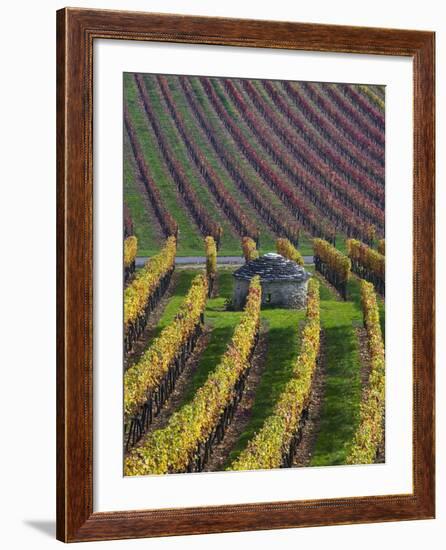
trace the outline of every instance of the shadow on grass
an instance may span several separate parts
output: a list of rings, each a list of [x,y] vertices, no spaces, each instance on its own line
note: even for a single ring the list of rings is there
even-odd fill
[[[184,393],[181,405],[182,406],[188,403],[193,399],[198,388],[202,386],[211,372],[213,372],[218,365],[222,357],[225,352],[232,337],[236,322],[219,327],[215,327],[212,331],[210,339],[208,344],[201,356],[197,368],[186,387]]]
[[[234,446],[224,467],[226,467],[236,459],[252,438],[262,427],[267,417],[271,415],[275,406],[287,383],[291,379],[293,372],[293,367],[299,351],[299,339],[298,330],[299,316],[294,313],[287,325],[283,326],[274,326],[286,314],[285,310],[276,310],[273,314],[271,310],[263,314],[269,317],[275,313],[278,318],[269,320],[270,327],[267,339],[267,346],[266,365],[256,392],[254,403],[251,410],[251,416],[247,425]]]
[[[327,379],[320,421],[320,428],[311,462],[312,466],[334,465],[345,463],[346,457],[359,420],[359,412],[361,397],[360,363],[358,342],[354,328],[350,325],[332,326],[325,329],[326,359],[327,363],[326,367]]]
[[[150,341],[157,337],[166,326],[172,322],[191,285],[193,278],[197,275],[198,271],[188,270],[178,270],[178,278],[172,294],[168,301],[158,322],[151,332]]]

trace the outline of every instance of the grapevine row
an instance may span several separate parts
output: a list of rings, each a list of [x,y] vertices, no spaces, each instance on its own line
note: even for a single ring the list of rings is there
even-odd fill
[[[308,173],[330,191],[334,198],[341,202],[336,206],[342,217],[351,218],[351,224],[358,223],[363,226],[374,222],[382,229],[384,225],[384,216],[382,210],[384,203],[384,195],[382,187],[374,182],[367,176],[359,173],[352,162],[344,158],[336,149],[335,145],[325,145],[318,134],[328,135],[327,122],[308,102],[299,86],[299,91],[289,88],[298,96],[294,100],[296,107],[302,111],[305,117],[295,112],[279,92],[278,88],[269,82],[263,82],[263,86],[274,106],[278,108],[288,123],[288,129],[283,123],[272,108],[259,98],[259,94],[253,98],[274,127],[276,133],[294,157],[298,158],[300,162]],[[349,209],[358,217],[358,222],[348,213]],[[251,86],[252,94],[257,92],[248,82],[245,86]],[[336,136],[336,143],[340,141],[340,136]],[[330,206],[335,207],[335,201]],[[319,193],[323,192],[320,188]]]
[[[381,254],[376,250],[357,240],[351,239],[346,240],[348,255],[351,261],[352,271],[362,278],[365,279],[374,284],[378,292],[384,295],[385,293],[385,256]]]
[[[149,433],[141,446],[132,450],[125,462],[125,475],[138,475],[161,474],[190,471],[202,471],[214,442],[221,440],[243,392],[245,378],[249,369],[251,358],[257,342],[260,318],[261,292],[260,279],[256,277],[251,280],[246,306],[240,321],[236,327],[230,344],[217,367],[208,377],[205,383],[197,391],[192,401],[185,405],[172,415],[166,427]]]
[[[132,218],[128,206],[124,203],[124,239],[134,234],[134,227]]]
[[[347,284],[350,276],[351,264],[350,259],[335,248],[329,243],[321,239],[313,239],[314,259],[315,267],[339,292],[345,301],[347,298]]]
[[[248,262],[256,259],[259,258],[259,253],[256,247],[256,244],[252,239],[248,237],[244,237],[242,240],[242,247],[243,255],[245,259],[246,262]]]
[[[215,241],[212,236],[207,236],[205,239],[206,268],[206,272],[208,283],[208,293],[209,297],[211,297],[217,273],[217,250],[216,246]]]
[[[276,239],[276,247],[277,253],[283,256],[288,259],[293,261],[302,266],[304,265],[304,260],[300,253],[288,239],[282,238]]]
[[[378,242],[378,252],[384,256],[385,256],[385,239],[380,239]]]
[[[196,276],[173,322],[164,328],[161,333],[153,342],[137,363],[126,371],[124,378],[124,405],[129,443],[133,443],[140,437],[152,420],[154,414],[158,412],[172,391],[178,377],[181,373],[190,354],[193,350],[196,342],[202,330],[208,290],[207,278],[201,274]]]
[[[377,164],[378,173],[382,173],[384,166],[384,149],[378,145],[371,139],[337,106],[334,103],[327,93],[316,84],[308,83],[301,83],[300,85],[310,99],[324,115],[327,119],[331,120],[333,124],[345,137],[352,148],[358,152],[358,157],[362,156],[366,159]],[[292,87],[287,85],[290,83],[283,82],[282,85],[285,90],[287,89],[292,91]]]
[[[158,75],[158,82],[164,99],[170,114],[193,162],[194,162],[202,177],[214,195],[219,205],[222,209],[237,231],[241,236],[248,235],[258,242],[259,230],[249,219],[245,214],[237,201],[230,194],[221,180],[206,160],[204,156],[196,145],[190,132],[187,131],[182,117],[175,107],[175,103],[172,98],[166,78]]]
[[[286,385],[272,413],[265,421],[261,429],[248,444],[246,448],[230,466],[229,470],[244,470],[267,469],[291,466],[297,446],[300,440],[302,427],[307,415],[307,410],[311,392],[312,383],[319,351],[320,333],[320,311],[319,284],[317,280],[311,279],[308,286],[307,320],[302,332],[302,336],[300,352],[294,365],[291,379]]]
[[[327,163],[328,155],[314,144],[318,137],[311,137],[314,132],[295,114],[281,97],[271,83],[263,82],[264,87],[270,98],[290,124],[292,129],[287,129],[276,113],[261,97],[250,82],[243,82],[244,89],[253,103],[288,150],[289,154],[285,153],[279,144],[274,145],[264,137],[258,122],[252,114],[243,115],[251,128],[272,157],[293,182],[325,213],[330,211],[330,217],[338,227],[341,219],[353,232],[356,226],[363,226],[367,222],[383,226],[384,218],[382,211],[375,203],[376,199],[372,194],[364,194],[364,189],[350,178],[341,177],[334,169],[344,164],[341,158],[337,158],[335,163]],[[301,128],[299,132],[294,131],[296,126]],[[240,95],[237,102],[241,102]],[[253,127],[256,123],[258,128]]]
[[[370,103],[366,97],[351,85],[342,85],[340,87],[343,92],[368,119],[376,127],[382,132],[384,132],[385,124],[384,116],[380,109],[379,109],[374,105]]]
[[[350,183],[362,192],[366,192],[371,199],[383,201],[384,196],[382,186],[384,182],[382,165],[378,167],[374,161],[369,159],[364,163],[362,154],[355,155],[359,152],[347,142],[342,133],[337,132],[336,127],[332,127],[329,119],[324,115],[320,114],[303,92],[301,86],[294,86],[290,83],[284,83],[284,87],[291,102],[285,100],[279,93],[277,88],[271,83],[266,80],[264,87],[276,105],[287,117],[294,126],[300,129],[309,146],[313,147],[321,158],[330,165],[332,169],[339,171],[345,175]],[[312,126],[316,131],[311,131]]]
[[[172,179],[197,225],[203,235],[212,235],[219,248],[222,233],[222,229],[220,225],[211,218],[206,209],[202,204],[195,191],[188,180],[181,165],[177,161],[166,139],[153,110],[141,75],[135,74],[134,76],[140,95],[145,112],[156,137],[158,146]]]
[[[384,99],[380,97],[372,90],[371,90],[369,86],[362,85],[358,85],[359,90],[367,96],[371,101],[379,110],[383,111],[385,107],[385,103]]]
[[[299,235],[299,227],[298,223],[285,218],[275,211],[259,192],[257,188],[258,183],[250,182],[244,173],[243,169],[238,165],[236,159],[232,159],[216,137],[212,127],[209,123],[194,95],[190,90],[188,82],[184,77],[179,78],[182,90],[190,106],[193,113],[200,125],[206,137],[211,145],[214,149],[222,164],[228,172],[240,191],[244,194],[260,215],[276,234],[285,236],[293,242],[297,242]]]
[[[351,464],[367,464],[375,462],[378,448],[382,441],[384,432],[383,428],[385,407],[385,354],[381,331],[376,295],[372,284],[361,280],[361,299],[371,361],[371,369],[367,387],[364,393],[360,408],[360,420],[354,438],[352,447],[346,461]]]
[[[148,316],[168,287],[172,273],[175,267],[176,241],[175,237],[169,237],[160,253],[152,257],[138,273],[129,286],[125,289],[124,296],[124,342],[126,351],[130,350],[143,331],[146,325]]]
[[[277,114],[259,96],[250,82],[243,82],[244,88],[254,105],[262,115],[262,119],[255,116],[251,109],[248,109],[243,97],[230,80],[225,81],[226,90],[234,101],[241,115],[258,140],[274,161],[294,184],[298,187],[323,214],[331,219],[335,224],[351,234],[358,234],[358,227],[361,234],[365,233],[366,223],[376,222],[382,226],[384,219],[382,211],[358,190],[352,186],[348,186],[332,168],[327,165],[323,157],[317,157],[307,145],[305,141],[299,133],[291,132],[277,118]],[[267,122],[282,143],[277,141],[271,133],[265,132]],[[283,143],[289,151],[283,148]]]
[[[325,162],[318,158],[308,147],[305,141],[298,133],[287,131],[282,122],[277,119],[277,114],[259,96],[250,82],[243,82],[243,87],[253,104],[261,114],[261,118],[256,116],[232,81],[224,81],[226,90],[249,128],[262,146],[291,182],[310,199],[310,203],[319,209],[322,215],[328,218],[343,231],[351,234],[364,235],[367,221],[383,218],[381,210],[369,201],[355,189],[346,185],[333,170],[327,167],[323,170]],[[277,137],[270,133],[272,128]],[[288,150],[284,149],[283,144]]]
[[[201,83],[213,108],[220,117],[226,129],[230,133],[242,154],[246,157],[252,166],[270,188],[291,211],[314,234],[324,235],[333,240],[335,232],[334,226],[328,221],[321,222],[321,218],[327,218],[331,216],[323,211],[324,206],[320,207],[322,198],[326,193],[315,193],[311,185],[305,185],[301,168],[296,164],[294,159],[284,153],[281,145],[277,146],[277,141],[273,146],[274,138],[269,127],[255,117],[250,107],[245,102],[243,97],[230,80],[224,81],[225,91],[229,96],[247,126],[261,145],[279,168],[298,187],[311,197],[310,201],[300,195],[277,170],[272,168],[273,164],[268,162],[257,150],[255,145],[246,138],[238,124],[229,113],[223,97],[218,93],[216,80],[201,78]],[[296,176],[300,171],[300,177]]]
[[[326,125],[319,130],[326,136],[327,141],[338,140],[345,154],[357,168],[369,175],[376,183],[383,187],[385,175],[384,170],[385,163],[384,156],[384,150],[381,148],[377,148],[370,142],[372,152],[366,149],[355,141],[351,142],[341,127],[333,122],[330,114],[319,108],[318,104],[314,102],[314,96],[309,91],[310,87],[309,83],[303,83],[298,89],[308,103],[309,110],[309,114],[314,120],[319,119],[323,125],[326,119]],[[368,141],[361,132],[356,132],[360,135],[359,141],[363,144],[364,138]],[[347,127],[349,127],[349,121],[344,119]],[[332,142],[336,147],[336,141]],[[331,107],[331,101],[328,102]],[[375,156],[372,151],[375,151]]]
[[[145,188],[161,227],[164,233],[167,237],[172,235],[176,237],[178,233],[178,225],[164,205],[161,196],[157,187],[149,172],[141,147],[138,140],[136,132],[132,124],[128,110],[124,106],[124,122],[129,138],[134,157],[142,180]]]
[[[353,107],[353,105],[337,87],[334,85],[332,86],[327,86],[326,89],[327,94],[339,108],[343,112],[350,118],[355,125],[359,128],[380,147],[384,149],[384,133],[369,122],[358,110]]]
[[[124,244],[124,281],[127,281],[132,274],[134,273],[135,269],[135,262],[137,251],[137,246],[138,242],[136,236],[130,236],[125,239]]]
[[[210,83],[207,79],[202,78],[201,82],[211,104],[221,119],[225,127],[234,139],[237,145],[253,167],[262,177],[265,182],[271,189],[289,208],[295,216],[308,230],[311,234],[324,236],[333,241],[335,233],[334,228],[330,226],[326,227],[321,223],[320,215],[314,212],[307,201],[303,200],[281,179],[276,174],[271,168],[269,163],[251,146],[236,123],[231,118],[222,105],[215,91]]]

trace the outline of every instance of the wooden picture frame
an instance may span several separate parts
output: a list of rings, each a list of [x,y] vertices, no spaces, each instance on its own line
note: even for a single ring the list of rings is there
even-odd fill
[[[66,542],[222,532],[433,518],[435,505],[434,444],[434,85],[434,58],[435,36],[432,32],[200,17],[66,8],[57,12],[57,538]],[[413,60],[414,124],[414,207],[413,230],[414,244],[413,309],[413,493],[409,494],[173,509],[109,512],[93,512],[93,209],[93,42],[99,39],[150,41],[348,53],[407,56]]]

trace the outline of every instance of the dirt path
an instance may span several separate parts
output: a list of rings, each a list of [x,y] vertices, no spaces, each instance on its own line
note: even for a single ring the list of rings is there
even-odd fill
[[[326,377],[326,355],[325,336],[322,329],[320,337],[320,350],[316,369],[314,374],[310,402],[308,410],[309,415],[303,427],[302,436],[293,460],[293,467],[303,467],[309,465],[316,440],[319,432],[320,420],[320,416],[324,397]]]
[[[254,355],[251,368],[247,377],[242,398],[238,405],[232,421],[224,436],[223,440],[213,448],[212,454],[203,471],[218,471],[222,469],[228,458],[229,454],[250,420],[257,387],[260,381],[266,362],[267,340],[267,329],[266,325],[262,325],[259,340]]]
[[[179,276],[178,272],[174,271],[171,277],[170,283],[167,289],[155,308],[150,314],[144,331],[138,340],[134,345],[132,351],[124,355],[124,370],[126,370],[138,362],[146,348],[148,342],[153,336],[154,331],[161,317],[168,302],[172,296],[178,281]]]

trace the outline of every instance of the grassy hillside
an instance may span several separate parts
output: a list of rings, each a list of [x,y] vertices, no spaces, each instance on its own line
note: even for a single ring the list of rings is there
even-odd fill
[[[216,174],[226,190],[247,217],[260,231],[259,248],[261,253],[274,250],[276,237],[284,235],[284,228],[296,223],[301,225],[300,252],[305,255],[312,254],[311,237],[327,229],[336,234],[336,247],[345,252],[345,223],[366,242],[370,224],[374,226],[378,236],[383,235],[384,227],[378,214],[383,205],[384,165],[384,132],[383,121],[384,103],[382,90],[365,86],[319,85],[293,83],[287,92],[278,81],[266,88],[263,80],[252,81],[252,87],[246,91],[242,80],[232,79],[228,89],[228,79],[170,76],[165,77],[175,110],[181,118],[194,148],[203,157],[205,165]],[[124,99],[150,174],[158,189],[163,205],[179,224],[178,256],[203,255],[203,232],[172,178],[141,101],[140,92],[132,74],[124,74]],[[171,112],[157,75],[143,75],[143,84],[155,117],[162,130],[163,138],[210,217],[222,226],[223,232],[219,255],[240,255],[240,240],[244,235],[221,205],[216,194],[194,160]],[[158,249],[164,237],[144,190],[126,138],[124,144],[124,199],[129,208],[139,242],[138,256],[152,255]],[[293,154],[293,144],[289,141],[294,134],[297,143],[304,143],[310,156],[308,161]],[[300,179],[319,182],[318,199],[313,201],[308,183],[305,192],[297,185]],[[205,129],[185,90],[190,93],[211,134]],[[269,207],[282,227],[274,225],[262,204]],[[292,193],[303,205],[296,210],[286,193]],[[284,168],[295,165],[299,170],[299,178]],[[261,203],[256,203],[249,193],[250,188],[255,189]],[[272,121],[262,110],[264,105],[276,118]],[[225,117],[232,122],[239,133],[237,138]],[[226,163],[238,170],[237,175]],[[277,187],[283,184],[285,192]]]

